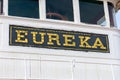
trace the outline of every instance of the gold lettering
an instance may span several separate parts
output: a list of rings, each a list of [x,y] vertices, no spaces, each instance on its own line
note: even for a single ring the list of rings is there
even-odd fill
[[[28,39],[24,37],[28,35],[28,31],[20,30],[16,30],[17,34],[17,39],[14,41],[17,42],[28,43]]]
[[[88,42],[89,38],[90,39],[92,38],[85,36],[79,36],[80,40],[80,45],[78,46],[82,47],[91,48],[91,47]]]
[[[75,46],[76,44],[76,43],[72,41],[76,38],[75,37],[74,35],[63,35],[63,36],[65,39],[65,43],[62,45],[67,46]]]
[[[47,44],[52,45],[54,45],[53,41],[56,41],[57,45],[59,45],[60,47],[61,43],[60,45],[59,35],[58,34],[48,33],[47,32],[48,38],[48,40]]]
[[[94,48],[100,47],[101,49],[105,49],[107,48],[103,45],[101,40],[99,39],[101,38],[96,38],[96,40],[93,46],[91,47]]]
[[[31,33],[33,36],[33,42],[36,44],[43,44],[44,43],[44,39],[45,33],[41,32],[37,33],[39,32],[31,32]],[[39,34],[41,35],[41,38],[38,39],[41,39],[41,41],[37,41],[36,39],[36,35]]]

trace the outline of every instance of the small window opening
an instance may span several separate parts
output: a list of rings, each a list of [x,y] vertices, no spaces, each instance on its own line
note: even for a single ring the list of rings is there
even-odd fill
[[[105,15],[104,10],[104,6],[102,1],[88,0],[79,0],[79,2],[80,6],[79,4],[80,10],[80,18],[81,22],[85,23],[94,24],[105,26],[106,24]]]
[[[72,0],[46,0],[46,17],[49,19],[62,20],[73,21],[74,20],[73,15],[73,9]]]
[[[14,16],[26,17],[31,18],[39,18],[39,1],[37,0],[9,0],[9,7],[8,5],[9,9],[9,13],[7,14]]]
[[[3,0],[0,0],[0,14],[3,14]]]

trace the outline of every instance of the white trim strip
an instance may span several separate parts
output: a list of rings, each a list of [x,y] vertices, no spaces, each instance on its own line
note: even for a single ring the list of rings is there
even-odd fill
[[[46,18],[46,0],[39,0],[39,12],[40,16],[39,14],[41,20],[47,19]]]
[[[104,3],[103,2],[104,6],[104,9],[106,22],[106,27],[110,27],[110,19],[109,14],[108,5],[107,1],[103,1]]]
[[[3,14],[6,16],[8,16],[8,0],[3,0]]]
[[[79,0],[73,0],[73,6],[74,18],[74,22],[76,23],[80,23],[80,17],[79,4]]]

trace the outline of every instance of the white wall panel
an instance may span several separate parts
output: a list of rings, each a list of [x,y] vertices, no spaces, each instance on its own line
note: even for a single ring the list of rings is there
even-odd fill
[[[75,64],[74,73],[74,80],[86,80],[86,75],[85,64],[83,63],[77,63]]]
[[[115,79],[113,80],[120,80],[120,66],[114,66],[113,69],[114,67],[113,71],[114,69],[114,77]]]
[[[0,78],[25,78],[25,65],[23,61],[19,60],[5,59],[0,59]]]
[[[31,74],[29,74],[32,79],[40,79],[41,77],[41,62],[39,61],[34,61],[30,60],[30,66],[29,67],[31,68],[30,73]]]
[[[98,73],[96,68],[96,64],[85,64],[86,71],[85,69],[86,73],[86,80],[99,80]]]
[[[61,80],[72,80],[72,67],[71,63],[63,62],[58,62],[46,61],[42,61],[41,64],[41,68],[42,72],[41,70],[42,75],[42,79],[48,79]]]
[[[117,58],[120,59],[120,45],[117,44],[120,44],[120,35],[113,35],[114,39],[113,37],[113,43],[115,44],[112,45],[113,47],[115,57],[119,57]]]
[[[99,80],[114,80],[113,76],[114,76],[112,72],[112,70],[111,65],[98,65],[98,68]]]
[[[75,66],[74,77],[76,78],[73,80],[99,80],[98,74],[96,66],[96,64],[91,64],[81,63],[77,63]]]

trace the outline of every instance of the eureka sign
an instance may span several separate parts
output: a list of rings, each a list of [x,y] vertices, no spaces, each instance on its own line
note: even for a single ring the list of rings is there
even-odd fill
[[[107,35],[99,34],[89,33],[73,31],[57,30],[53,29],[37,28],[23,26],[11,25],[10,25],[9,29],[10,35],[9,39],[10,37],[9,43],[10,45],[19,46],[34,47],[43,48],[60,49],[70,50],[87,51],[104,52],[109,52],[109,44],[108,37]]]

